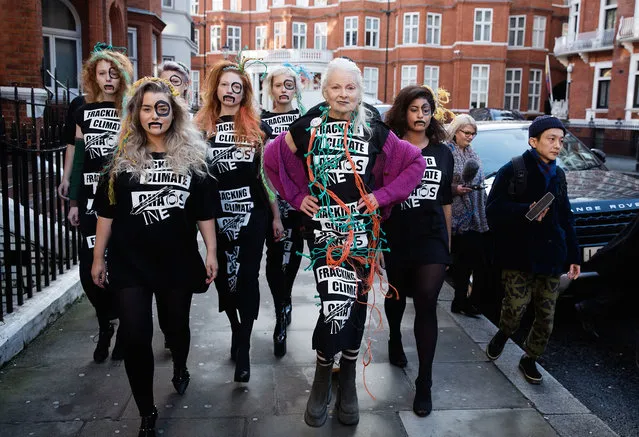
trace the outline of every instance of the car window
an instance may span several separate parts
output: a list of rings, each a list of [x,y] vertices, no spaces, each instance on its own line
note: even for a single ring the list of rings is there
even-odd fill
[[[483,165],[485,175],[493,174],[514,156],[520,155],[529,148],[528,141],[528,128],[524,127],[492,130],[483,130],[479,129],[477,137],[473,140],[472,145],[480,157]],[[566,171],[583,170],[601,167],[601,161],[575,137],[568,132],[564,139],[564,145],[556,163]]]

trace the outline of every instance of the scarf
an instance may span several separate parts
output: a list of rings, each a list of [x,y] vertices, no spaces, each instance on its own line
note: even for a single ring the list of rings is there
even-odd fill
[[[557,169],[556,161],[554,160],[549,163],[545,163],[541,158],[536,149],[532,149],[533,156],[535,156],[537,165],[543,176],[544,177],[546,190],[548,189],[551,179],[555,177]]]

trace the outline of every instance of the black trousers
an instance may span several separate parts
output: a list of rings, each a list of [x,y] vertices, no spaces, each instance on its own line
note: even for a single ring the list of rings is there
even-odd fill
[[[293,285],[301,263],[302,256],[297,253],[303,251],[303,239],[298,218],[294,213],[289,211],[289,216],[282,219],[284,227],[285,238],[275,243],[272,226],[268,226],[268,231],[266,239],[267,252],[266,253],[266,276],[276,309],[290,302]]]
[[[83,241],[82,245],[79,251],[79,271],[81,284],[86,295],[95,309],[99,325],[99,329],[102,331],[108,330],[110,326],[110,321],[117,318],[116,302],[112,292],[108,287],[108,283],[104,289],[94,284],[91,274],[91,270],[93,261],[93,248],[89,248],[86,237],[82,237]]]
[[[153,325],[153,316],[152,301],[155,294],[158,307],[162,307],[166,316],[164,333],[171,347],[174,366],[179,367],[186,366],[190,343],[189,317],[192,297],[193,293],[182,290],[161,290],[155,291],[145,287],[140,286],[116,290],[115,294],[118,302],[120,317],[120,326],[119,330],[125,351],[125,367],[134,398],[141,416],[149,415],[153,410],[154,403],[153,390],[154,361],[152,347]]]
[[[487,263],[486,256],[485,237],[483,233],[473,231],[469,231],[465,233],[457,235],[453,235],[452,240],[453,271],[452,275],[454,283],[455,295],[454,299],[460,303],[467,299],[468,287],[471,274],[473,275],[473,290],[469,300],[475,305],[479,306],[481,299],[481,289],[485,286],[486,281],[484,277]]]

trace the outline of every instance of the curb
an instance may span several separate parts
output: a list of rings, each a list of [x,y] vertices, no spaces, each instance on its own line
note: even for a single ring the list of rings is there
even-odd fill
[[[83,291],[79,278],[79,268],[77,265],[61,275],[47,287],[36,293],[21,306],[12,313],[5,315],[4,324],[0,324],[0,366],[5,364],[20,352],[46,328],[63,314],[77,299],[83,295]]]
[[[528,399],[534,408],[542,415],[561,437],[582,437],[586,435],[595,435],[599,437],[620,437],[608,425],[595,415],[538,363],[538,367],[544,378],[542,385],[532,385],[526,382],[518,369],[518,361],[524,352],[519,346],[509,339],[500,358],[492,362],[523,396]],[[478,346],[483,351],[493,336],[497,331],[497,327],[483,315],[478,318],[472,318],[452,313],[449,308],[454,296],[454,290],[449,284],[444,283],[438,300],[439,304],[455,321],[460,327]],[[486,362],[490,361],[486,356]]]

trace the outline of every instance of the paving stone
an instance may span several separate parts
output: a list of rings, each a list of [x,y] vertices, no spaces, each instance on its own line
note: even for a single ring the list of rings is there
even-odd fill
[[[49,422],[15,423],[0,423],[0,437],[57,437],[76,437],[85,423],[82,421],[68,421],[66,422]]]
[[[158,437],[166,436],[167,437],[236,437],[243,436],[246,428],[246,419],[242,418],[226,419],[217,419],[213,418],[205,419],[173,419],[159,418],[156,425],[156,430]],[[94,421],[87,423],[78,437],[136,437],[140,423],[139,419],[131,420],[109,421],[110,420]]]
[[[558,433],[561,437],[571,437],[575,436],[584,437],[613,437],[618,436],[603,421],[593,414],[561,414],[559,415],[549,415],[545,417],[548,421]]]

